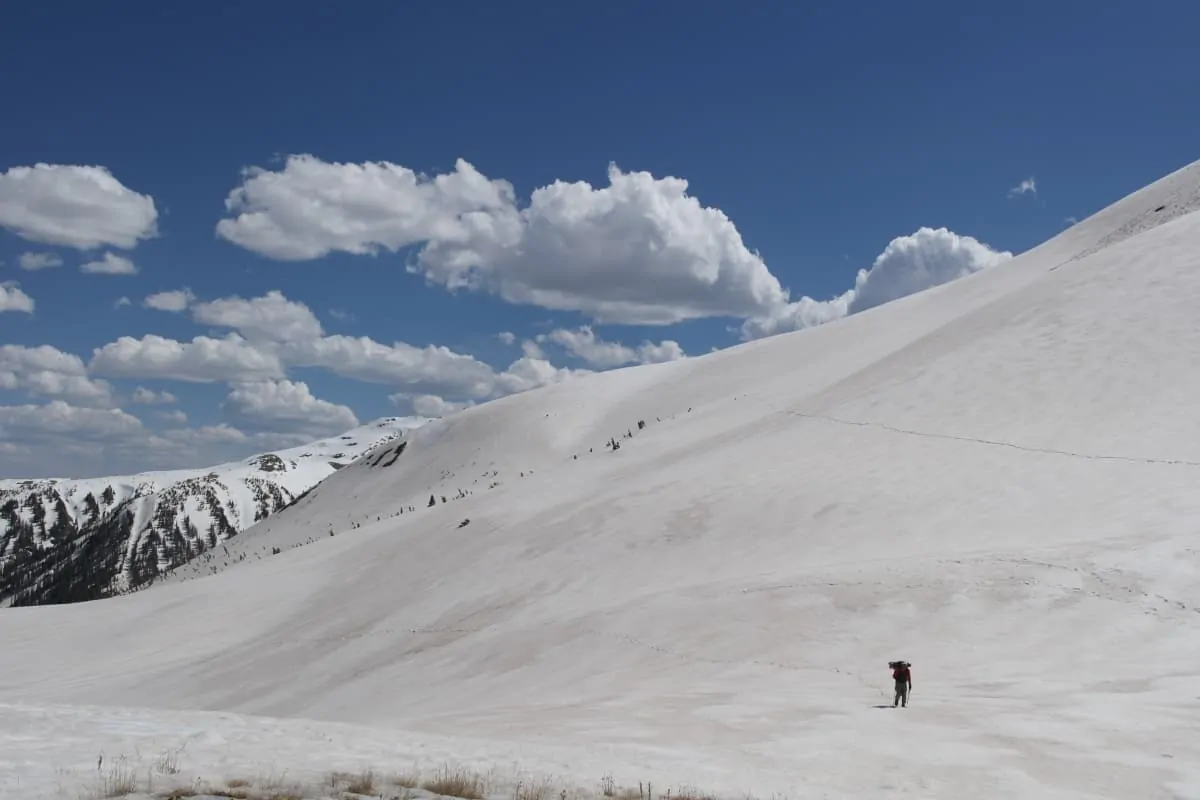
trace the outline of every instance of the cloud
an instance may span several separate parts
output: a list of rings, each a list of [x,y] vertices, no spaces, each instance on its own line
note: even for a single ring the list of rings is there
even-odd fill
[[[107,251],[101,259],[84,263],[80,267],[80,271],[87,274],[122,275],[135,275],[140,271],[129,259]]]
[[[202,448],[209,452],[237,454],[238,458],[261,452],[307,444],[312,441],[313,436],[303,433],[285,433],[266,431],[249,434],[223,423],[216,425],[167,431],[152,441],[152,446],[169,456],[179,457],[175,454]],[[211,455],[206,463],[212,463]]]
[[[998,251],[971,237],[958,235],[945,228],[934,229],[923,227],[913,234],[894,238],[876,259],[870,269],[859,271],[853,288],[827,301],[818,301],[807,297],[774,309],[767,315],[747,320],[742,327],[743,339],[751,339],[821,324],[886,303],[1002,263],[1014,257],[1010,251]]]
[[[60,267],[63,263],[62,258],[55,254],[42,252],[43,253],[25,252],[18,255],[18,263],[21,269],[28,271],[35,271],[48,268]]]
[[[113,405],[112,388],[106,381],[88,378],[84,362],[77,356],[47,345],[32,347],[0,344],[0,389],[23,391],[32,396],[67,398],[76,403],[91,407],[105,407]]]
[[[153,294],[146,297],[143,301],[142,305],[147,308],[168,312],[178,313],[186,310],[191,303],[195,300],[195,296],[188,287],[178,290],[166,291]]]
[[[284,378],[287,367],[319,368],[348,379],[393,387],[402,393],[449,397],[457,401],[486,399],[537,385],[538,375],[549,381],[557,380],[561,373],[548,363],[533,365],[521,361],[515,374],[500,373],[473,357],[442,346],[429,345],[421,347],[402,342],[384,344],[367,337],[325,334],[319,321],[305,304],[290,300],[277,290],[255,298],[230,297],[193,304],[189,310],[194,321],[212,326],[232,328],[237,332],[221,341],[198,336],[190,346],[152,335],[136,340],[126,337],[97,351],[91,368],[98,373],[114,376],[238,382],[249,382]],[[544,362],[544,355],[534,343],[528,341],[525,355],[535,362]],[[228,352],[217,350],[219,341]]]
[[[178,425],[186,425],[188,421],[188,417],[186,413],[180,410],[176,409],[175,410],[161,411],[156,415],[168,423]]]
[[[934,229],[923,227],[913,234],[893,239],[868,270],[859,272],[849,311],[855,313],[965,276],[1004,262],[1014,257],[1011,252],[995,250],[970,236],[960,236],[944,228]]]
[[[169,392],[164,391],[158,392],[140,386],[135,389],[132,395],[131,399],[133,403],[141,405],[163,405],[177,403],[177,397]]]
[[[313,438],[305,433],[260,432],[248,434],[226,424],[193,428],[176,428],[157,433],[147,430],[138,418],[118,409],[99,409],[74,406],[59,399],[42,405],[0,406],[0,474],[28,477],[43,475],[64,476],[63,464],[68,464],[71,476],[125,474],[152,469],[170,469],[203,466],[246,457],[255,453],[306,443]],[[186,415],[179,411],[159,412],[168,425],[186,424]]]
[[[533,191],[526,207],[519,207],[510,183],[488,179],[460,158],[452,172],[429,178],[389,162],[331,163],[307,155],[290,157],[281,170],[249,169],[226,203],[232,217],[220,221],[218,233],[233,243],[277,260],[306,260],[334,252],[369,254],[422,245],[406,268],[447,289],[487,292],[513,303],[583,313],[599,324],[668,324],[705,317],[727,316],[742,319],[744,339],[821,324],[980,269],[1011,256],[944,229],[924,228],[893,241],[871,269],[860,271],[855,287],[823,301],[805,296],[794,301],[758,254],[747,248],[733,222],[724,213],[689,196],[687,180],[608,168],[608,186],[558,181]],[[559,344],[596,367],[668,359],[683,355],[677,344],[664,341],[662,351],[596,342],[583,330],[558,333]],[[299,358],[313,366],[325,365],[321,352],[358,349],[360,358],[377,364],[385,346],[324,342]],[[397,345],[386,359],[394,363],[413,359],[411,349]],[[545,357],[535,343],[525,342],[525,358],[539,362]],[[1037,192],[1032,176],[1015,189],[1018,193]],[[502,343],[516,343],[513,334],[500,334]],[[343,372],[364,374],[361,367],[344,367]],[[443,394],[429,387],[422,393]]]
[[[524,356],[529,359],[536,360],[545,360],[546,356],[540,345],[535,340],[524,340],[521,346]]]
[[[456,402],[449,401],[439,396],[426,394],[420,395],[412,395],[400,393],[388,396],[390,400],[398,406],[411,408],[413,413],[421,417],[434,418],[439,418],[475,405],[474,401]]]
[[[1032,176],[1023,180],[1016,186],[1008,190],[1008,197],[1017,197],[1028,193],[1037,195],[1036,179]]]
[[[277,290],[256,298],[231,297],[194,305],[191,313],[195,321],[209,325],[234,328],[256,347],[277,357],[281,364],[296,367],[321,368],[345,378],[422,393],[481,399],[492,393],[496,385],[493,368],[471,356],[458,353],[441,346],[419,347],[402,342],[384,344],[367,337],[325,335],[319,320],[305,304],[290,300]]]
[[[21,290],[16,282],[0,282],[0,313],[12,311],[28,313],[32,314],[35,308],[35,302],[31,297]]]
[[[505,181],[490,181],[460,158],[453,172],[430,178],[390,162],[368,162],[361,164],[327,163],[310,155],[291,155],[280,172],[254,167],[243,170],[243,183],[228,195],[225,209],[234,216],[218,222],[217,235],[248,250],[279,260],[308,260],[336,252],[374,255],[382,249],[393,252],[423,240],[462,237],[461,215],[512,205],[512,187]]]
[[[95,350],[88,369],[93,373],[110,377],[170,379],[199,383],[261,380],[284,377],[284,368],[276,355],[256,348],[239,335],[231,334],[222,339],[198,336],[190,342],[181,342],[151,334],[138,339],[126,336]]]
[[[538,336],[538,342],[550,341],[562,347],[570,354],[597,368],[608,368],[631,364],[657,363],[685,358],[683,348],[674,340],[665,340],[658,344],[644,342],[635,349],[615,342],[607,342],[597,338],[590,326],[583,326],[576,330],[559,329]]]
[[[102,166],[55,165],[39,163],[31,167],[14,167],[0,174],[0,226],[29,241],[71,247],[82,250],[106,246],[131,249],[141,240],[156,236],[157,212],[152,198],[127,188]]]
[[[402,342],[386,345],[365,337],[332,335],[301,342],[288,343],[280,348],[281,355],[288,364],[303,367],[320,367],[345,378],[426,393],[484,398],[492,391],[494,382],[492,368],[471,356],[455,352],[443,346],[418,347]]]
[[[425,243],[411,270],[446,288],[489,292],[514,303],[584,312],[600,323],[667,324],[707,316],[749,316],[786,302],[787,295],[759,256],[746,248],[734,224],[718,209],[705,207],[687,193],[687,180],[671,177],[657,179],[646,172],[626,173],[611,165],[606,188],[559,181],[534,191],[527,208],[519,209],[510,183],[488,179],[460,158],[453,172],[428,179],[391,163],[329,164],[307,155],[290,157],[282,171],[251,169],[226,202],[230,212],[238,215],[218,223],[218,234],[247,249],[280,260],[309,260],[336,251],[365,255]]]
[[[1064,219],[1064,223],[1069,226],[1073,226],[1079,222],[1078,218],[1073,216],[1069,216]]]
[[[525,356],[509,365],[506,370],[495,377],[493,392],[497,395],[515,394],[543,386],[558,383],[576,377],[591,374],[591,370],[578,370],[554,367],[548,360]]]
[[[344,431],[360,424],[350,407],[315,398],[305,382],[284,380],[235,384],[223,406],[242,427],[275,431],[303,433],[315,437]]]
[[[410,269],[452,290],[464,288],[492,293],[514,303],[583,312],[599,323],[667,324],[709,316],[750,316],[787,301],[785,292],[759,256],[746,248],[733,222],[718,209],[706,207],[687,194],[688,181],[672,177],[657,179],[647,172],[626,173],[610,165],[609,186],[597,189],[585,182],[557,182],[533,191],[529,207],[519,210],[512,204],[463,216],[464,235],[431,240]]]
[[[795,330],[818,326],[845,316],[849,313],[849,305],[855,295],[853,289],[823,302],[806,296],[797,301],[790,302],[770,309],[766,314],[748,319],[742,324],[741,333],[743,339],[755,339]]]
[[[192,310],[192,319],[202,324],[235,329],[249,340],[256,342],[302,342],[319,338],[323,333],[321,324],[308,307],[301,303],[290,301],[278,290],[273,290],[263,296],[251,299],[245,299],[235,296],[197,304]]]
[[[488,179],[465,160],[458,160],[453,171],[430,178],[389,162],[327,163],[311,155],[291,156],[279,171],[250,168],[227,200],[228,217],[218,224],[219,235],[240,246],[277,260],[308,260],[334,252],[370,255],[420,245],[406,268],[447,289],[490,293],[512,303],[583,313],[597,323],[663,325],[699,318],[725,316],[743,319],[743,339],[821,324],[980,269],[1011,256],[944,229],[924,228],[893,241],[871,269],[860,271],[854,288],[824,300],[803,296],[794,301],[758,254],[746,247],[735,224],[722,212],[689,195],[687,180],[609,167],[607,187],[560,180],[532,191],[527,205],[521,208],[508,181]],[[588,341],[582,331],[559,333],[560,344],[596,366],[671,359],[683,354],[676,343],[663,342],[661,352]],[[321,345],[298,348],[307,365],[323,366],[322,351],[359,349],[360,360],[400,362],[413,359],[409,346],[361,345],[320,340]],[[523,345],[528,360],[545,360],[540,348],[528,340]],[[1037,191],[1032,176],[1013,190],[1017,194]],[[511,345],[517,337],[503,332],[498,340]],[[258,339],[265,336],[242,327],[245,336]],[[342,372],[364,374],[361,365]]]
[[[132,302],[129,297],[123,296],[114,301],[114,308],[117,309],[132,305]]]
[[[506,345],[511,345],[515,343],[516,338],[514,334],[510,332],[501,332],[497,334],[497,339],[502,343]]]
[[[333,308],[329,310],[329,315],[336,320],[346,322],[355,320],[355,315],[352,313],[343,309]]]
[[[75,407],[61,400],[54,400],[42,405],[0,406],[0,437],[12,441],[37,443],[66,437],[88,441],[99,441],[138,433],[144,430],[139,419],[118,409],[100,409]]]

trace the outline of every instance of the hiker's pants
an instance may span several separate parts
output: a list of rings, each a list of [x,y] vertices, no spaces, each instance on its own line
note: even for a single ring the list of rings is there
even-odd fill
[[[908,685],[906,681],[896,681],[895,686],[895,692],[894,705],[903,704],[906,708],[908,693]]]

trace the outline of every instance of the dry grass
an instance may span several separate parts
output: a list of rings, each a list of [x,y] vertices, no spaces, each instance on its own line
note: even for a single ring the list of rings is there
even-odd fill
[[[422,788],[435,794],[452,797],[462,798],[466,800],[483,800],[487,791],[487,782],[482,776],[475,772],[461,767],[451,767],[447,765],[442,767],[433,778],[423,782]]]
[[[372,795],[376,793],[376,777],[374,772],[368,769],[361,772],[350,780],[346,788],[349,792],[362,795]]]
[[[481,773],[471,768],[447,763],[426,776],[416,768],[389,774],[366,768],[356,772],[329,772],[326,777],[300,783],[294,780],[284,782],[286,773],[272,771],[249,780],[239,778],[226,780],[218,789],[199,779],[182,788],[156,787],[155,773],[179,775],[178,751],[170,751],[136,767],[122,755],[98,779],[96,788],[87,795],[87,800],[110,800],[141,792],[160,800],[185,800],[204,796],[240,800],[349,800],[353,796],[380,798],[384,800],[418,800],[420,790],[442,797],[460,800],[483,800],[500,794],[506,800],[718,800],[714,794],[687,783],[665,791],[651,784],[619,785],[609,773],[602,777],[598,788],[585,789],[575,784],[520,771],[500,777],[493,772]],[[170,783],[184,783],[180,776]]]
[[[313,795],[305,795],[293,790],[287,790],[279,791],[269,790],[258,792],[247,786],[242,786],[226,789],[199,786],[190,788],[179,788],[158,796],[162,800],[185,800],[189,798],[206,797],[228,798],[232,800],[311,800]]]
[[[101,777],[95,793],[96,797],[105,798],[123,797],[138,790],[138,780],[132,767],[128,766],[122,758]]]
[[[156,759],[153,765],[154,772],[164,775],[174,775],[180,773],[179,762],[182,748],[175,750],[170,750],[163,753]]]
[[[366,769],[358,773],[338,772],[330,773],[327,780],[328,787],[335,792],[346,792],[355,794],[372,796],[379,793],[376,773],[370,769]]]
[[[665,800],[717,800],[714,796],[708,793],[703,792],[694,786],[682,786],[674,792],[668,790]]]
[[[416,789],[420,784],[420,775],[416,768],[402,773],[397,773],[390,777],[390,782],[399,787],[407,789]]]
[[[549,781],[542,779],[527,781],[518,781],[514,787],[512,794],[512,800],[552,800],[556,795],[555,788]]]

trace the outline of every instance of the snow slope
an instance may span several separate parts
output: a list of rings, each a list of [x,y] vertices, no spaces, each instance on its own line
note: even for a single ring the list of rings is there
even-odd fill
[[[0,704],[14,747],[7,786],[51,784],[50,769],[87,770],[87,742],[121,734],[123,746],[194,742],[192,757],[312,765],[356,751],[396,762],[446,753],[569,774],[591,786],[608,770],[621,782],[684,781],[730,796],[985,798],[1200,798],[1200,490],[1200,337],[1200,161],[1120,201],[1007,264],[823,326],[683,361],[597,374],[466,410],[413,431],[402,450],[386,444],[328,478],[303,499],[228,543],[231,553],[279,555],[184,567],[148,591],[101,602],[0,612]],[[888,660],[914,662],[913,706],[891,710]],[[86,705],[142,707],[142,711],[71,708]],[[276,725],[247,715],[296,718]]]
[[[83,479],[0,479],[0,603],[22,605],[92,599],[141,587],[168,569],[216,547],[221,542],[283,508],[332,473],[365,452],[429,421],[423,417],[386,418],[363,425],[339,436],[207,468],[142,473],[137,475]]]

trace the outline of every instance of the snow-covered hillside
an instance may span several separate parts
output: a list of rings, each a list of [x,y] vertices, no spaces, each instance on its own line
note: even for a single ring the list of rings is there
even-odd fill
[[[71,602],[98,598],[143,587],[164,572],[214,548],[251,525],[281,510],[329,475],[380,444],[394,440],[429,420],[412,417],[379,419],[333,438],[207,468],[143,473],[137,475],[83,479],[0,480],[0,604],[13,605]]]
[[[182,768],[210,772],[216,763],[303,771],[363,757],[388,770],[453,754],[477,764],[517,762],[595,787],[606,771],[620,784],[691,785],[728,797],[1149,798],[1200,798],[1200,544],[1200,346],[1200,161],[1128,197],[1006,264],[823,326],[679,362],[595,374],[458,412],[346,466],[291,506],[228,542],[229,558],[185,565],[144,592],[94,603],[0,611],[0,701],[7,756],[6,798],[94,772],[99,748],[187,748]],[[901,657],[914,663],[914,704],[893,711],[887,662]],[[299,718],[276,724],[250,716]]]

